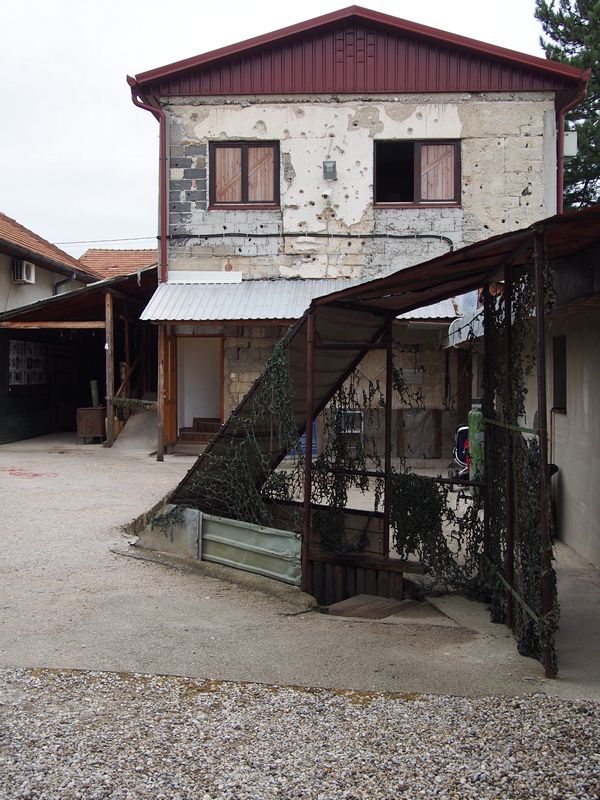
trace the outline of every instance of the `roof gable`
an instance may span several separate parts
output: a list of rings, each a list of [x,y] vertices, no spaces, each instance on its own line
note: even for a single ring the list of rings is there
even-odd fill
[[[585,80],[585,73],[572,67],[488,44],[355,6],[189,59],[139,74],[136,80],[142,91],[159,96],[175,96],[288,93],[293,94],[487,91],[520,91],[561,90],[573,88]]]
[[[143,269],[156,265],[158,259],[156,249],[128,249],[124,250],[118,249],[90,248],[82,255],[79,260],[83,268],[104,278],[108,278],[120,275],[129,275]]]
[[[24,258],[38,264],[46,269],[64,274],[76,272],[81,279],[97,280],[97,276],[93,270],[82,264],[75,258],[8,216],[0,211],[0,251],[8,252],[15,257]]]

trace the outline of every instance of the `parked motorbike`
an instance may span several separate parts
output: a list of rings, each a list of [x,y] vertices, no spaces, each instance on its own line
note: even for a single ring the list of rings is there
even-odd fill
[[[469,476],[468,452],[468,445],[469,429],[467,425],[461,425],[456,429],[453,453],[453,460],[448,471],[448,477],[451,479],[455,478],[467,480]],[[449,483],[449,490],[454,492],[454,485]]]

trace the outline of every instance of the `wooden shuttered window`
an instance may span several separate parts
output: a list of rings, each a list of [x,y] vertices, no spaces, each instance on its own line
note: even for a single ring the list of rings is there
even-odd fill
[[[420,144],[420,201],[425,202],[440,202],[445,201],[452,202],[455,198],[455,144]]]
[[[374,170],[375,186],[374,199],[376,204],[395,205],[458,205],[460,201],[460,143],[456,141],[435,141],[384,140],[375,142],[375,157]]]
[[[214,172],[215,188],[215,202],[220,203],[238,203],[242,201],[242,152],[240,147],[218,147],[215,153],[215,168]]]
[[[237,143],[212,143],[210,151],[210,205],[238,205],[279,206],[279,149],[277,143],[235,142]]]

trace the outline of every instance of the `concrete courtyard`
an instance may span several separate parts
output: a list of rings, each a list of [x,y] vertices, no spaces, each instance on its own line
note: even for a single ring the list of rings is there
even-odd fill
[[[110,551],[127,546],[127,537],[121,527],[149,508],[176,485],[193,463],[193,458],[169,456],[160,464],[144,450],[76,444],[73,436],[57,435],[0,446],[0,470],[2,562],[0,667],[57,668],[180,675],[195,678],[334,688],[475,696],[540,692],[565,698],[600,698],[600,574],[563,546],[558,546],[559,589],[562,614],[559,638],[559,679],[545,681],[540,664],[518,655],[513,638],[504,627],[490,624],[486,608],[457,597],[442,598],[437,605],[446,614],[437,622],[430,619],[387,622],[335,618],[312,611],[299,613],[293,590],[275,595],[202,572],[128,558]]]

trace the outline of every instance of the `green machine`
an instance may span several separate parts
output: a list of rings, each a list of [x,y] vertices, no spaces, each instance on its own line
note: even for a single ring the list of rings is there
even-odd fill
[[[469,480],[481,480],[484,476],[484,450],[485,428],[483,413],[480,408],[473,408],[468,415],[469,441]]]

